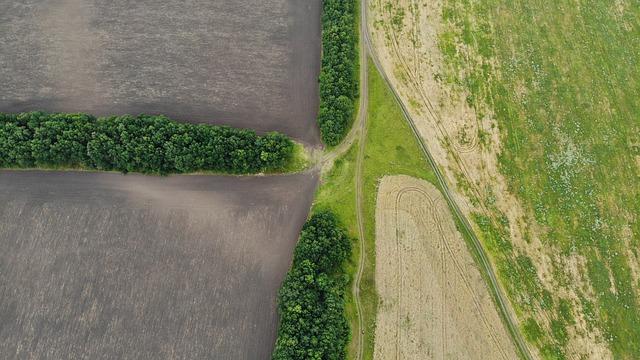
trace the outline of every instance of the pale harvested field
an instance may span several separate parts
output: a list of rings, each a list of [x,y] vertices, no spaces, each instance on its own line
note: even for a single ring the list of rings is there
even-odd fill
[[[182,121],[207,122],[252,128],[262,131],[278,130],[309,144],[319,144],[319,133],[316,124],[318,101],[318,77],[320,62],[320,0],[164,0],[108,1],[86,0],[35,0],[15,1],[1,0],[0,5],[0,112],[13,112],[35,110],[93,113],[99,115],[130,113],[161,113]]]
[[[377,318],[374,360],[399,359],[517,359],[515,349],[491,299],[487,288],[460,234],[457,230],[444,198],[433,185],[425,181],[406,176],[388,176],[383,178],[379,187],[376,211],[376,286],[380,299]]]
[[[266,359],[270,357],[277,331],[276,294],[290,264],[293,248],[310,207],[317,179],[315,174],[263,177],[227,177],[193,176],[150,177],[109,173],[0,172],[0,359]]]

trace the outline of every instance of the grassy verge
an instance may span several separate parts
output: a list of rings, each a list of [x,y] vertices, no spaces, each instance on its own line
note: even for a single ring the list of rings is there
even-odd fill
[[[418,143],[413,134],[391,92],[371,61],[368,65],[369,79],[369,102],[368,107],[367,134],[365,146],[363,174],[363,210],[365,230],[366,258],[361,287],[361,294],[366,331],[364,355],[364,359],[372,359],[374,347],[374,333],[377,298],[375,287],[375,211],[378,186],[380,179],[387,175],[407,175],[437,184],[437,180],[422,153]]]
[[[375,286],[375,208],[378,183],[382,176],[404,174],[436,183],[436,179],[421,151],[392,94],[372,64],[368,64],[369,78],[369,112],[363,169],[363,205],[365,232],[366,258],[361,286],[361,298],[365,330],[365,338],[364,359],[372,359],[377,301]],[[354,239],[357,237],[357,223],[355,205],[355,172],[358,144],[354,143],[350,150],[342,157],[337,160],[333,169],[323,178],[314,205],[314,209],[331,209],[340,217]],[[351,293],[348,293],[347,313],[352,329],[357,328],[357,318]],[[354,251],[348,270],[353,278],[361,249],[357,241],[354,241]],[[356,345],[352,342],[349,348],[349,357],[354,358]]]
[[[346,272],[352,280],[357,270],[357,264],[361,250],[357,238],[358,234],[356,212],[355,174],[358,143],[354,142],[350,149],[342,156],[336,160],[331,171],[324,175],[321,181],[321,185],[317,191],[312,210],[312,213],[317,213],[318,211],[329,210],[336,214],[340,221],[345,227],[351,239],[353,239],[352,246],[352,256],[346,264]],[[350,324],[351,333],[357,328],[357,314],[351,290],[346,293],[346,305],[345,309],[347,318]],[[353,355],[353,342],[350,342],[349,349],[349,354]],[[352,285],[350,282],[349,288],[350,290]]]

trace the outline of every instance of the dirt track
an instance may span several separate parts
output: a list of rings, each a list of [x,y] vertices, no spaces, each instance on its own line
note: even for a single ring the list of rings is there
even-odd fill
[[[183,121],[222,123],[264,131],[278,130],[312,145],[319,145],[319,134],[316,124],[318,101],[317,79],[320,61],[320,0],[241,0],[139,1],[27,0],[18,2],[0,1],[0,81],[0,112],[38,110],[93,113],[99,115],[129,113],[161,113]]]
[[[436,175],[449,205],[470,236],[474,248],[478,254],[483,273],[487,276],[492,293],[496,296],[498,308],[521,355],[527,359],[533,359],[537,356],[531,352],[521,333],[514,313],[498,281],[493,266],[467,218],[472,204],[462,195],[455,178],[455,171],[462,171],[468,179],[472,173],[465,163],[465,159],[482,169],[485,175],[493,176],[496,172],[484,162],[489,156],[478,159],[477,154],[487,148],[480,146],[471,129],[480,129],[472,116],[470,124],[460,120],[469,120],[468,106],[454,106],[448,117],[444,117],[434,108],[434,104],[443,105],[438,99],[440,94],[434,94],[431,90],[444,89],[435,84],[437,77],[434,73],[429,74],[441,61],[436,41],[437,23],[434,18],[440,16],[441,1],[427,2],[418,7],[413,0],[401,0],[397,2],[386,0],[371,0],[364,17],[370,26],[366,38],[374,63],[392,89],[400,106]],[[405,16],[402,26],[391,26],[392,10],[397,12],[400,8],[409,9],[410,16]],[[519,208],[512,201],[507,206],[509,215],[518,214]],[[505,193],[504,181],[498,181],[501,195]],[[408,56],[400,55],[406,48],[400,49],[409,43]],[[494,131],[490,140],[499,142]],[[469,188],[478,195],[477,189],[473,185]],[[459,99],[453,103],[460,105],[465,101]],[[430,84],[425,89],[423,82]],[[452,131],[458,134],[451,138]],[[407,22],[409,31],[405,33]],[[366,16],[368,12],[372,13],[371,17]],[[444,163],[448,166],[437,165]]]
[[[456,228],[446,202],[438,190],[428,182],[405,176],[383,177],[379,188],[376,213],[376,285],[380,297],[375,338],[375,359],[514,359],[518,357],[491,299],[485,284],[461,236]]]
[[[289,266],[294,245],[311,203],[317,178],[316,174],[264,177],[173,176],[166,178],[103,173],[17,172],[0,171],[0,348],[0,358],[67,359],[268,359],[272,350],[277,329],[276,293]]]

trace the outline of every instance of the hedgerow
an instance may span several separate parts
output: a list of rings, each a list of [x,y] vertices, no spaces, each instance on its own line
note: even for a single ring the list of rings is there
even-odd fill
[[[66,167],[162,174],[201,171],[214,171],[232,173],[253,173],[266,170],[274,170],[283,167],[292,156],[293,144],[290,139],[280,133],[270,133],[258,137],[254,131],[223,126],[198,125],[175,122],[163,116],[140,115],[136,116],[125,115],[99,118],[86,114],[52,114],[41,112],[30,112],[17,114],[0,114],[0,167],[28,168],[35,167],[52,168]]]
[[[311,217],[303,227],[298,244],[295,250],[293,264],[285,279],[279,294],[280,329],[272,359],[277,360],[309,359],[316,360],[333,360],[344,359],[346,355],[346,346],[350,337],[349,326],[344,314],[345,302],[345,291],[348,281],[343,264],[351,256],[351,244],[345,229],[341,226],[333,213],[327,212],[318,212]]]
[[[345,136],[353,116],[354,103],[358,90],[355,76],[356,68],[356,57],[355,4],[354,0],[323,0],[322,27],[322,54],[321,71],[319,79],[320,97],[320,105],[318,121],[321,132],[322,140],[329,145],[337,145]]]

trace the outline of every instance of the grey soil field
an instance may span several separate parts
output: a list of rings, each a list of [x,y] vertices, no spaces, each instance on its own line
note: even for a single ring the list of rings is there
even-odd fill
[[[318,77],[320,58],[320,0],[139,0],[135,1],[59,0],[30,0],[18,1],[0,0],[0,112],[16,112],[34,110],[92,113],[98,115],[151,113],[161,113],[181,121],[206,122],[253,128],[259,131],[281,131],[308,144],[319,145],[319,133],[315,125],[318,102]]]
[[[277,330],[276,293],[290,264],[294,245],[311,203],[317,181],[317,174],[263,177],[228,177],[194,176],[148,177],[110,173],[90,173],[26,171],[20,172],[0,171],[0,358],[9,359],[268,359],[272,350]]]

